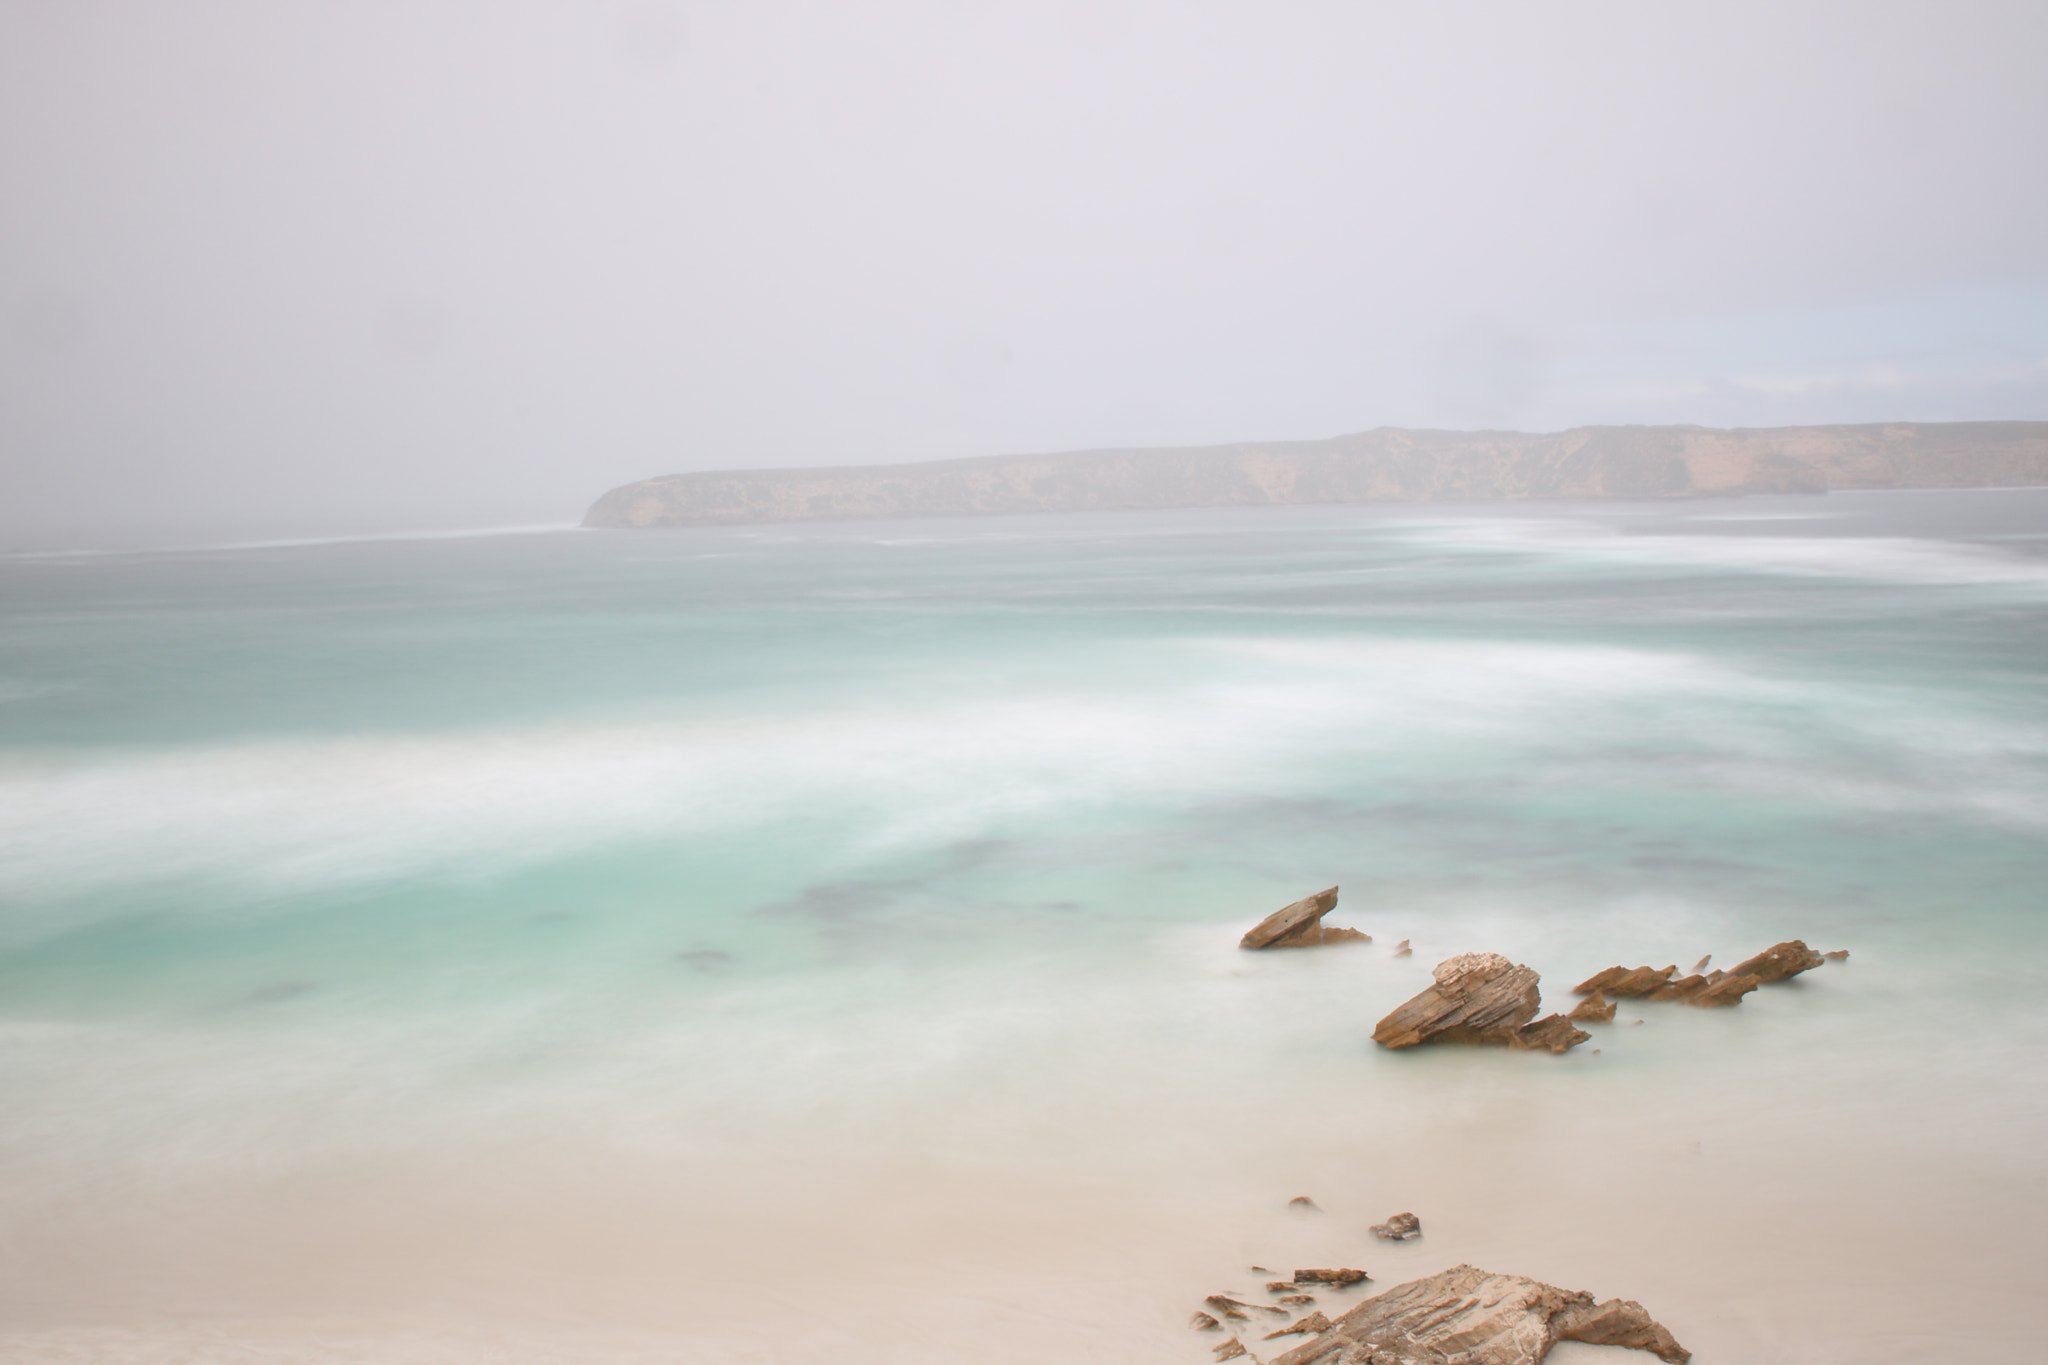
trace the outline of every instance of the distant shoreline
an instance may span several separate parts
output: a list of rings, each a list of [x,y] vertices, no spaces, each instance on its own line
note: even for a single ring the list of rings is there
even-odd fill
[[[625,529],[923,517],[1248,506],[1579,499],[1652,499],[1808,493],[1858,489],[1950,489],[2048,486],[2048,422],[1991,421],[1717,429],[1693,426],[1581,427],[1558,433],[1464,432],[1386,428],[1324,440],[1096,450],[867,466],[713,471],[656,477],[613,488],[588,509],[583,527]]]

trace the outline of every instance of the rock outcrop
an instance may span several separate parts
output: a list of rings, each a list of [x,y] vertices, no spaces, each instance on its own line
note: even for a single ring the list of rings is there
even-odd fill
[[[1799,939],[1780,943],[1730,969],[1730,976],[1750,975],[1767,984],[1784,980],[1822,965],[1824,958]]]
[[[1327,1331],[1333,1324],[1322,1312],[1316,1311],[1308,1314],[1288,1326],[1266,1334],[1263,1339],[1270,1340],[1280,1337],[1308,1333],[1321,1333]]]
[[[1615,1300],[1597,1304],[1589,1294],[1565,1290],[1521,1276],[1494,1274],[1465,1264],[1431,1277],[1402,1285],[1355,1305],[1312,1339],[1278,1357],[1272,1365],[1538,1365],[1561,1340],[1648,1350],[1670,1365],[1685,1365],[1691,1355],[1635,1302]]]
[[[1374,1041],[1391,1050],[1428,1042],[1506,1043],[1535,1016],[1540,1004],[1537,972],[1494,953],[1471,953],[1449,958],[1434,969],[1435,983],[1381,1019],[1373,1034]]]
[[[1293,1283],[1298,1285],[1309,1284],[1321,1284],[1343,1286],[1362,1282],[1370,1278],[1365,1271],[1351,1268],[1325,1268],[1321,1269],[1298,1269],[1293,1272]]]
[[[648,479],[609,490],[586,512],[585,527],[646,528],[824,520],[1265,505],[1620,497],[1641,499],[1772,493],[1815,493],[1848,488],[2010,487],[2048,484],[2048,422],[1967,422],[1717,430],[1693,426],[1583,427],[1553,434],[1382,429],[1317,441],[1271,442],[1189,448],[1116,449],[869,466],[695,472]]]
[[[1509,1046],[1517,1049],[1549,1051],[1553,1054],[1560,1054],[1589,1039],[1591,1035],[1573,1024],[1566,1016],[1554,1013],[1521,1027],[1508,1038]]]
[[[1578,1022],[1608,1023],[1613,1021],[1618,1007],[1614,1002],[1607,1000],[1603,992],[1596,989],[1589,997],[1578,1004],[1566,1017]]]
[[[1677,971],[1676,965],[1655,969],[1645,966],[1632,969],[1618,966],[1603,970],[1573,988],[1573,994],[1588,995],[1598,992],[1615,999],[1636,998],[1650,995],[1666,986]]]
[[[1337,904],[1338,888],[1333,887],[1281,908],[1257,924],[1241,938],[1240,947],[1246,949],[1307,947],[1342,942],[1371,942],[1369,935],[1355,929],[1321,925],[1322,917]]]

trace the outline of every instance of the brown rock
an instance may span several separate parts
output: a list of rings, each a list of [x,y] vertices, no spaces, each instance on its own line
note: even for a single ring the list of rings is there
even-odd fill
[[[1312,1332],[1320,1333],[1328,1330],[1333,1325],[1321,1311],[1308,1314],[1291,1325],[1267,1334],[1263,1339],[1270,1340],[1283,1336]]]
[[[1631,969],[1618,966],[1601,971],[1574,988],[1574,994],[1585,995],[1600,992],[1611,998],[1634,998],[1648,995],[1666,985],[1677,970],[1675,965],[1659,970],[1645,966]]]
[[[1615,1003],[1607,1000],[1603,992],[1596,989],[1590,996],[1575,1007],[1567,1017],[1574,1021],[1608,1023],[1614,1019],[1617,1008]]]
[[[1246,1349],[1235,1337],[1212,1349],[1218,1361],[1226,1360],[1247,1354]]]
[[[1284,907],[1260,922],[1242,937],[1240,947],[1246,949],[1261,949],[1281,947],[1303,947],[1347,941],[1370,941],[1369,936],[1357,930],[1323,926],[1320,920],[1337,902],[1339,888],[1333,887]]]
[[[1849,950],[1834,950],[1821,953],[1824,960],[1833,962],[1846,961],[1850,955]]]
[[[1297,1269],[1294,1273],[1294,1284],[1316,1284],[1348,1285],[1366,1281],[1370,1277],[1362,1270],[1344,1268],[1340,1269]]]
[[[1731,974],[1688,998],[1687,1003],[1702,1007],[1721,1007],[1739,1004],[1743,996],[1756,989],[1761,983],[1756,976],[1745,974]]]
[[[1706,970],[1712,959],[1712,955],[1710,954],[1702,957],[1692,970],[1692,973],[1697,974],[1702,973]]]
[[[1321,1211],[1311,1198],[1304,1196],[1298,1196],[1291,1199],[1288,1204],[1289,1209],[1297,1211],[1310,1212],[1317,1212]]]
[[[1803,941],[1793,940],[1780,943],[1731,969],[1731,976],[1752,975],[1765,984],[1781,981],[1821,965],[1823,960],[1822,955],[1811,950]]]
[[[1413,955],[1410,940],[1404,938],[1397,946],[1393,956],[1399,958]]]
[[[1402,1285],[1356,1305],[1315,1338],[1281,1355],[1272,1365],[1516,1365],[1538,1365],[1560,1339],[1646,1349],[1672,1365],[1685,1365],[1691,1355],[1635,1303],[1615,1300],[1597,1305],[1589,1294],[1565,1290],[1520,1276],[1493,1274],[1466,1264],[1425,1279]]]
[[[1296,1293],[1280,1295],[1277,1300],[1278,1303],[1295,1307],[1305,1307],[1315,1304],[1313,1295]]]
[[[1431,1041],[1503,1043],[1534,1016],[1539,1006],[1538,973],[1495,953],[1472,953],[1449,958],[1434,969],[1435,983],[1384,1017],[1374,1030],[1374,1040],[1391,1050]]]
[[[1217,1318],[1206,1312],[1196,1311],[1190,1319],[1190,1327],[1202,1331],[1221,1331],[1221,1324]]]
[[[1265,1287],[1267,1292],[1278,1295],[1287,1294],[1295,1288],[1293,1282],[1276,1280],[1268,1283]]]
[[[1207,1296],[1204,1302],[1224,1318],[1240,1320],[1248,1320],[1248,1313],[1243,1310],[1251,1306],[1221,1294]]]
[[[1563,1015],[1554,1013],[1523,1026],[1508,1039],[1511,1048],[1526,1050],[1546,1050],[1554,1054],[1560,1054],[1589,1039],[1591,1035],[1577,1027]]]
[[[1412,1212],[1401,1212],[1389,1217],[1385,1223],[1371,1226],[1370,1231],[1376,1236],[1390,1240],[1405,1240],[1419,1235],[1422,1229],[1419,1220]]]
[[[1649,998],[1656,1000],[1688,1000],[1712,984],[1706,976],[1694,974],[1669,983],[1652,993]]]

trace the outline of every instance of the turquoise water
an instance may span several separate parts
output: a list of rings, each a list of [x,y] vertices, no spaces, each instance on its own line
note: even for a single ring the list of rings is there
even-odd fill
[[[0,559],[0,1221],[0,1320],[20,1358],[180,1359],[194,1322],[312,1361],[340,1331],[404,1331],[420,1359],[473,1358],[475,1322],[543,1318],[554,1332],[638,1331],[609,1357],[790,1360],[914,1283],[926,1327],[870,1323],[876,1359],[1043,1358],[1057,1325],[989,1308],[1120,1276],[1121,1296],[1062,1350],[1081,1358],[1202,1360],[1186,1307],[1280,1244],[1429,1271],[1465,1258],[1643,1300],[1707,1360],[1950,1360],[1934,1326],[1873,1313],[1904,1287],[1967,1290],[1986,1350],[2016,1341],[2042,1296],[2011,1268],[2041,1264],[2048,1022],[2048,490],[1640,504],[1280,509],[646,532],[562,532]],[[1734,960],[1793,935],[1853,957],[1723,1014],[1644,1006],[1570,1056],[1375,1053],[1370,1025],[1451,952],[1497,949],[1542,971],[1549,1005],[1600,965]],[[1250,958],[1232,945],[1253,918],[1332,882],[1373,946]],[[749,1300],[793,1242],[838,1255],[843,1302]],[[1766,1247],[1718,1214],[1769,1190],[1808,1212]],[[1360,1229],[1412,1201],[1433,1232],[1414,1246],[1375,1247]],[[1660,1219],[1575,1217],[1597,1193],[1659,1200]],[[534,1326],[505,1359],[580,1355]],[[1330,1219],[1269,1221],[1310,1184]],[[1935,1252],[1896,1225],[1930,1217],[1953,1230]]]

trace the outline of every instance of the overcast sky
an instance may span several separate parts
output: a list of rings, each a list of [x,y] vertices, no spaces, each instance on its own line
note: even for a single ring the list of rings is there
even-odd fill
[[[884,461],[1114,445],[1322,436],[1388,424],[1549,429],[1599,421],[1713,424],[2048,417],[2048,4],[1515,3],[783,0],[331,0],[0,0],[0,539],[84,543],[137,528],[303,530],[572,520],[609,485],[673,470]]]

